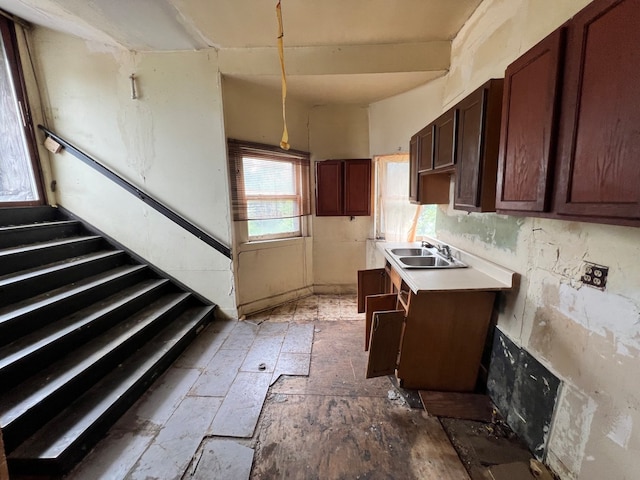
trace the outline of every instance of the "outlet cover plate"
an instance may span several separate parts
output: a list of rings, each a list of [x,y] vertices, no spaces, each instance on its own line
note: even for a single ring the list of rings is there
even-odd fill
[[[584,285],[587,285],[597,289],[604,290],[606,285],[608,275],[609,267],[589,262],[585,262],[584,274],[582,275],[581,280]]]

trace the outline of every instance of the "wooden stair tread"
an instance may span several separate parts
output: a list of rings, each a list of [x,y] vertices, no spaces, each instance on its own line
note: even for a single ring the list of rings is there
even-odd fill
[[[214,310],[214,306],[191,307],[148,342],[144,346],[86,392],[9,455],[9,461],[12,466],[18,466],[21,461],[39,460],[46,463],[58,459],[64,463],[64,456],[79,443],[84,442],[84,437],[90,434],[92,429],[97,428],[106,431],[105,425],[98,425],[104,416],[109,414],[111,410],[117,409],[120,403],[126,403],[125,408],[134,402],[126,396],[142,382],[149,384],[159,373],[149,374],[158,371],[157,365],[173,350],[180,347],[189,333],[193,334]],[[174,352],[170,362],[176,357],[178,352]]]
[[[170,313],[173,309],[188,299],[192,295],[188,293],[167,294],[140,312],[75,350],[68,355],[38,373],[0,397],[0,423],[8,432],[16,421],[53,394],[59,392],[92,368],[107,360],[107,356],[128,342],[134,341],[135,337],[155,322],[159,318]]]
[[[146,265],[126,265],[109,270],[72,284],[63,286],[56,289],[5,307],[0,308],[0,325],[5,321],[44,307],[57,301],[99,286],[115,278],[135,272],[146,269]]]
[[[159,289],[170,282],[165,279],[150,279],[131,286],[101,301],[97,304],[91,305],[55,322],[24,336],[0,349],[0,371],[8,366],[18,362],[27,357],[53,344],[61,338],[73,332],[83,328],[88,328],[92,322],[116,310],[126,304],[149,292]]]
[[[23,271],[6,275],[0,277],[0,288],[52,274],[63,271],[78,265],[83,265],[101,259],[111,257],[123,256],[124,252],[117,250],[103,250],[101,251],[58,261],[48,265],[33,268]]]
[[[100,236],[92,235],[83,235],[79,236],[69,237],[34,243],[33,244],[23,245],[7,248],[0,250],[0,259],[13,255],[32,252],[53,247],[72,244],[85,242],[102,238]]]

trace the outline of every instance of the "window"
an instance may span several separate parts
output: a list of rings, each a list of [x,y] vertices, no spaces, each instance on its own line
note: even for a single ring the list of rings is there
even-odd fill
[[[8,19],[0,16],[0,205],[32,205],[41,203],[42,195],[35,159],[35,144],[32,126],[29,120],[29,114],[18,54],[14,26]]]
[[[376,232],[376,238],[388,241],[412,241],[424,235],[435,236],[435,222],[437,205],[414,205],[409,202],[409,156],[405,154],[396,154],[376,157]]]
[[[309,189],[309,154],[305,152],[291,151],[284,151],[273,146],[230,140],[228,141],[231,178],[232,204],[235,221],[246,222],[247,240],[259,240],[296,237],[302,236],[304,232],[304,224],[303,217],[310,214]]]

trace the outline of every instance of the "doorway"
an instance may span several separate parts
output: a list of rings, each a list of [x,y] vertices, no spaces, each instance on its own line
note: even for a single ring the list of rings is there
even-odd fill
[[[0,182],[0,207],[40,205],[44,203],[44,198],[33,127],[27,101],[26,91],[18,51],[15,25],[10,20],[0,16]]]

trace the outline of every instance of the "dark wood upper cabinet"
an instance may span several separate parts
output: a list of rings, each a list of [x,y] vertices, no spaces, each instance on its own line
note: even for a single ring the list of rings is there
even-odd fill
[[[430,124],[417,133],[418,159],[418,172],[422,173],[423,172],[433,170],[434,143],[433,140],[434,136],[433,131],[433,124]]]
[[[456,162],[457,110],[455,108],[449,110],[433,122],[433,170],[452,169]]]
[[[620,219],[640,219],[640,0],[598,0],[581,11],[567,25],[567,54],[562,97],[559,143],[559,172],[555,202],[555,209],[559,214]]]
[[[343,162],[338,160],[329,160],[316,163],[316,215],[321,216],[341,215],[344,211],[343,176]]]
[[[371,160],[367,159],[359,160],[344,160],[344,178],[345,210],[344,214],[350,216],[369,216],[371,212]]]
[[[414,204],[418,203],[418,135],[416,134],[410,138],[409,181],[409,201]]]
[[[564,31],[560,28],[539,43],[508,67],[505,73],[502,113],[502,125],[499,155],[497,183],[496,208],[504,210],[543,212],[549,209],[551,196],[555,154],[555,133],[557,129],[557,109],[559,94]]]
[[[457,145],[456,150],[457,160],[454,203],[454,209],[478,212],[486,212],[495,211],[496,185],[497,166],[499,146],[503,87],[503,79],[492,79],[468,96],[456,106],[457,116]]]
[[[316,162],[316,216],[370,216],[371,200],[371,159],[354,159],[352,160],[329,160]]]

